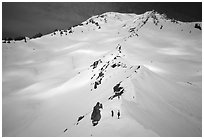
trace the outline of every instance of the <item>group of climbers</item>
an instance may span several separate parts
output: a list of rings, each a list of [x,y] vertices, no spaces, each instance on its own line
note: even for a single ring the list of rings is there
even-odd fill
[[[93,126],[96,126],[100,120],[101,119],[101,115],[100,111],[101,113],[100,109],[103,109],[103,105],[101,103],[97,102],[98,103],[94,106],[91,116],[91,118]],[[118,110],[117,113],[117,118],[120,119],[120,110]],[[114,112],[115,111],[111,110],[111,116],[114,117]]]
[[[118,110],[117,114],[117,118],[120,119],[120,111]],[[115,111],[111,110],[111,116],[114,117],[114,112]]]

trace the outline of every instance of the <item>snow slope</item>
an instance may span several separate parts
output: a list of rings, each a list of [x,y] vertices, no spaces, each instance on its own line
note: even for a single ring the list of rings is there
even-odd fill
[[[171,19],[154,11],[150,11],[140,15],[110,12],[95,16],[67,30],[59,30],[35,39],[27,39],[27,42],[23,41],[14,41],[2,44],[2,83],[3,87],[2,96],[2,129],[3,136],[118,136],[192,136],[202,136],[202,130],[202,40],[201,23],[185,23]],[[104,109],[100,109],[101,118],[96,126],[92,126],[91,116],[93,109],[97,102],[102,103]],[[120,120],[117,116],[118,111],[120,111]],[[112,109],[114,113],[113,118],[111,114]]]

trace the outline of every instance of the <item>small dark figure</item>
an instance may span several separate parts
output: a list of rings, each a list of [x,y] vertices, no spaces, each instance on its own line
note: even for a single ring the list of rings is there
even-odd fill
[[[113,118],[114,114],[114,111],[112,109],[111,111],[111,115]]]
[[[118,111],[117,115],[119,120],[120,117],[120,111],[118,109]]]

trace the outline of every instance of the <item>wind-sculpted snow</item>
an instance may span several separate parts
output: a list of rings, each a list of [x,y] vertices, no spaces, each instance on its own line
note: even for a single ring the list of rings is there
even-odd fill
[[[35,39],[24,38],[26,40],[4,40],[2,48],[2,128],[3,136],[72,136],[107,136],[111,137],[128,136],[151,136],[149,137],[158,136],[202,136],[202,36],[202,26],[201,22],[186,23],[169,18],[154,11],[150,11],[140,15],[109,12],[99,15],[94,16],[81,23],[69,28],[65,30],[56,30],[53,32]]]

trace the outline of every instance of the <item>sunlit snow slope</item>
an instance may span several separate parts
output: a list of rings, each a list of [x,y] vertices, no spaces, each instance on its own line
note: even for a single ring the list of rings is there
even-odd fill
[[[60,30],[36,39],[29,39],[2,44],[2,81],[3,86],[2,97],[2,110],[3,136],[165,136],[202,136],[202,38],[201,23],[186,23],[170,19],[153,11],[139,15],[133,14],[124,14],[111,12],[92,17],[86,21],[67,30]],[[95,126],[91,118],[98,101],[103,107],[97,109],[99,118]],[[119,119],[117,114],[119,110],[120,114]]]

